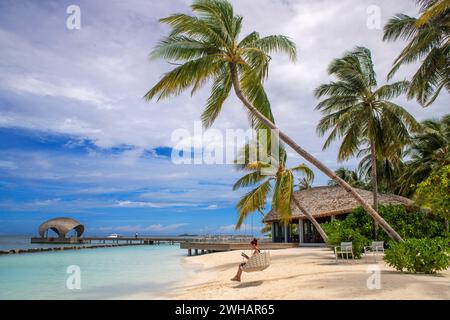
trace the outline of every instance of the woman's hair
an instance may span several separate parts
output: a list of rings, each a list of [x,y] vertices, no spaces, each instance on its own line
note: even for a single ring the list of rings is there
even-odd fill
[[[254,239],[249,243],[252,245],[257,245],[258,243],[257,239],[256,238],[252,238]]]

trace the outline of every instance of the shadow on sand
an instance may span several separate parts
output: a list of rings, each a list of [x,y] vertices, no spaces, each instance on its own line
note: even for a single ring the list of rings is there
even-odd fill
[[[233,287],[233,288],[237,289],[251,287],[255,287],[260,286],[264,281],[262,280],[258,280],[260,281],[254,281],[241,283]]]

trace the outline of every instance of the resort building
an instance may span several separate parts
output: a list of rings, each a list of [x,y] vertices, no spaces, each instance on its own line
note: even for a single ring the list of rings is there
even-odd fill
[[[342,219],[360,205],[353,197],[340,186],[322,186],[294,192],[294,195],[302,206],[302,209],[307,211],[320,223],[326,222],[335,219]],[[289,224],[282,224],[276,211],[272,210],[264,217],[263,222],[272,224],[272,242],[298,242],[301,244],[311,244],[324,242],[320,235],[315,228],[298,207],[292,204],[292,217]],[[413,202],[409,199],[396,195],[379,193],[379,205],[388,204],[403,205],[409,209],[413,207]],[[371,191],[356,189],[359,194],[369,203],[373,203],[373,196]]]

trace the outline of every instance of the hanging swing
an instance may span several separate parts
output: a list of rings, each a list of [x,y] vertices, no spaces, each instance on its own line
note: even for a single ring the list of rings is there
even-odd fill
[[[270,260],[270,255],[269,251],[264,251],[266,252],[257,252],[252,255],[248,260],[246,260],[242,267],[242,271],[247,272],[251,272],[262,271],[266,269],[270,266],[271,261]],[[251,223],[252,233],[252,237],[253,235],[253,215],[252,217]],[[247,229],[247,225],[245,225],[245,229]]]

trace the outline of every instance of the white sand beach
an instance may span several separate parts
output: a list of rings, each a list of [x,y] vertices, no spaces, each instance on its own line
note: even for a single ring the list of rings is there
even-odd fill
[[[188,257],[184,259],[188,267],[196,267],[196,271],[191,278],[175,288],[168,298],[175,299],[389,299],[450,299],[450,269],[437,275],[407,274],[398,272],[388,266],[379,258],[377,264],[372,260],[363,259],[348,263],[342,262],[336,264],[331,250],[324,248],[294,248],[271,251],[272,262],[270,267],[262,272],[244,273],[241,283],[230,281],[236,271],[237,266],[242,260],[239,251],[224,252]],[[369,290],[367,286],[367,280],[371,274],[367,268],[377,265],[381,272],[381,288]]]

